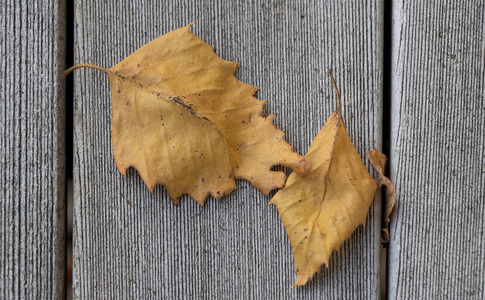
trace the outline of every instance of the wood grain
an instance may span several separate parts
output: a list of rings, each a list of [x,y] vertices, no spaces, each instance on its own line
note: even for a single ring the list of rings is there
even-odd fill
[[[74,297],[86,299],[109,297],[204,298],[232,299],[337,298],[377,298],[379,294],[380,226],[380,198],[371,207],[366,226],[359,228],[338,254],[332,256],[330,269],[325,269],[304,288],[290,289],[295,279],[291,247],[275,207],[266,205],[271,200],[244,181],[238,181],[238,190],[220,200],[209,199],[204,208],[185,196],[175,208],[162,187],[157,187],[151,195],[134,169],[125,177],[118,173],[113,160],[110,135],[111,107],[107,76],[99,71],[86,69],[75,72],[74,269]],[[287,139],[302,155],[336,106],[336,99],[326,68],[333,67],[343,98],[343,112],[350,135],[362,158],[367,150],[381,146],[382,96],[382,1],[353,2],[349,1],[289,1],[285,2],[249,1],[118,1],[115,7],[103,1],[77,0],[76,4],[75,45],[75,63],[94,63],[107,68],[112,66],[151,39],[196,20],[193,30],[203,40],[214,46],[217,54],[225,59],[241,63],[237,76],[241,81],[261,87],[258,98],[268,100],[267,111],[276,115],[275,123],[287,133]]]
[[[64,148],[64,80],[60,72],[64,69],[65,29],[65,15],[63,1],[32,1],[4,0],[0,4],[0,54],[2,62],[0,71],[0,299],[35,298],[60,299],[65,296],[65,211],[64,163],[65,159]]]
[[[484,156],[485,131],[485,1],[434,1],[393,1],[392,106],[392,129],[391,178],[395,183],[398,193],[398,204],[391,229],[391,240],[389,258],[389,299],[485,299],[485,188]]]

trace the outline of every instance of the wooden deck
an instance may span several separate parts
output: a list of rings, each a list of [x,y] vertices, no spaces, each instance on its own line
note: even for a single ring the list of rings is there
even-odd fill
[[[0,78],[0,298],[63,298],[66,294],[66,198],[66,159],[72,157],[74,195],[73,254],[73,298],[78,299],[118,298],[194,299],[377,299],[485,299],[485,1],[391,1],[182,1],[121,0],[115,1],[75,0],[72,6],[57,0],[0,0],[0,52],[2,59]],[[68,51],[75,54],[69,64],[90,63],[109,68],[152,39],[196,20],[192,30],[224,59],[242,64],[236,76],[243,82],[260,87],[257,98],[267,100],[266,113],[276,115],[275,122],[298,153],[303,155],[337,103],[326,68],[333,68],[343,99],[343,113],[349,133],[363,159],[366,151],[376,147],[390,156],[390,176],[398,190],[398,204],[392,219],[390,244],[384,260],[380,245],[381,199],[378,194],[369,212],[366,227],[359,227],[326,268],[305,287],[291,289],[295,279],[291,246],[275,207],[266,205],[270,199],[245,181],[238,181],[238,190],[219,200],[210,198],[204,208],[185,196],[175,208],[162,186],[151,195],[134,169],[126,176],[119,174],[114,163],[111,144],[111,105],[108,77],[99,71],[86,69],[74,72],[72,85],[62,77]],[[74,119],[66,117],[66,106],[74,106]],[[74,139],[74,150],[67,152],[66,141]],[[66,44],[67,37],[73,37],[73,45]],[[73,130],[65,130],[71,122]],[[73,89],[73,96],[64,92]]]

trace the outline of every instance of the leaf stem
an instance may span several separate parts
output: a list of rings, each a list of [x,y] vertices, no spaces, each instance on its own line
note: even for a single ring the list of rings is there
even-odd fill
[[[333,76],[332,69],[329,69],[329,71],[333,85],[337,95],[338,103],[338,111],[341,112],[341,100],[340,93],[338,89],[335,81]]]
[[[64,77],[66,76],[73,71],[77,69],[87,67],[85,68],[90,68],[99,70],[103,71],[107,73],[109,72],[108,69],[98,66],[90,64],[79,64],[74,66],[73,66],[68,69],[67,70],[63,72]]]

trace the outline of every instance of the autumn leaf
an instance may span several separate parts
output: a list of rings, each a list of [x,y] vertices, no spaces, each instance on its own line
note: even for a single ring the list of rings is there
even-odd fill
[[[390,238],[389,227],[390,221],[390,217],[393,211],[396,201],[396,191],[394,186],[388,177],[385,176],[384,173],[387,162],[387,156],[380,152],[376,149],[373,149],[366,154],[371,164],[378,174],[378,186],[380,187],[384,186],[386,189],[385,198],[383,202],[385,203],[385,213],[383,222],[382,235],[382,244],[385,248],[389,242]]]
[[[313,141],[305,158],[311,165],[310,171],[302,177],[293,172],[289,177],[284,188],[278,191],[269,204],[276,205],[292,246],[295,263],[296,278],[295,286],[304,285],[321,269],[322,264],[328,265],[330,256],[334,250],[338,250],[343,242],[350,237],[352,233],[360,224],[364,224],[368,210],[373,200],[377,185],[367,169],[350,139],[345,127],[341,111],[341,100],[333,76],[331,76],[336,91],[339,104],[338,109],[331,114],[326,123]]]
[[[271,190],[283,186],[286,178],[283,172],[270,170],[275,165],[286,166],[301,174],[309,170],[309,165],[302,157],[292,151],[292,147],[284,140],[284,133],[273,125],[273,114],[265,118],[263,108],[266,102],[253,98],[258,88],[238,81],[234,75],[240,64],[223,60],[216,55],[212,47],[202,41],[190,31],[191,24],[153,40],[110,69],[84,64],[73,67],[66,71],[65,75],[75,69],[82,67],[96,68],[107,73],[110,81],[112,98],[112,138],[114,158],[119,171],[124,175],[131,165],[137,170],[151,192],[159,182],[164,185],[175,204],[181,195],[187,194],[202,206],[209,194],[217,198],[227,194],[236,188],[235,179],[244,178],[267,195]]]

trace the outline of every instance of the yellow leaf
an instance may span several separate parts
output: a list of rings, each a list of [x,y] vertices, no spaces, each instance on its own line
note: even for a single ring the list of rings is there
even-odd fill
[[[276,205],[292,245],[295,263],[296,279],[295,286],[303,285],[311,279],[313,275],[321,269],[322,263],[328,266],[329,258],[334,250],[338,250],[343,242],[350,237],[352,233],[360,224],[364,224],[368,210],[373,200],[377,185],[367,169],[350,139],[345,127],[341,112],[340,96],[332,76],[339,103],[338,109],[330,115],[326,123],[314,140],[304,158],[312,164],[309,172],[302,177],[293,172],[289,177],[284,188],[278,191],[269,204]]]
[[[79,65],[67,70],[65,74],[79,67],[91,67],[105,71],[109,78],[112,96],[112,138],[114,158],[119,171],[124,175],[130,166],[135,167],[151,192],[158,183],[164,184],[175,205],[181,195],[187,194],[202,206],[209,194],[217,198],[227,194],[236,188],[235,179],[246,179],[265,194],[276,188],[283,186],[286,178],[283,172],[275,172],[270,170],[273,165],[284,165],[300,173],[308,171],[309,165],[302,157],[292,151],[292,147],[284,140],[284,133],[273,125],[273,115],[264,118],[263,106],[266,102],[253,98],[258,88],[238,81],[234,75],[239,65],[219,58],[212,47],[202,41],[190,31],[190,24],[153,40],[110,69],[89,65]]]

